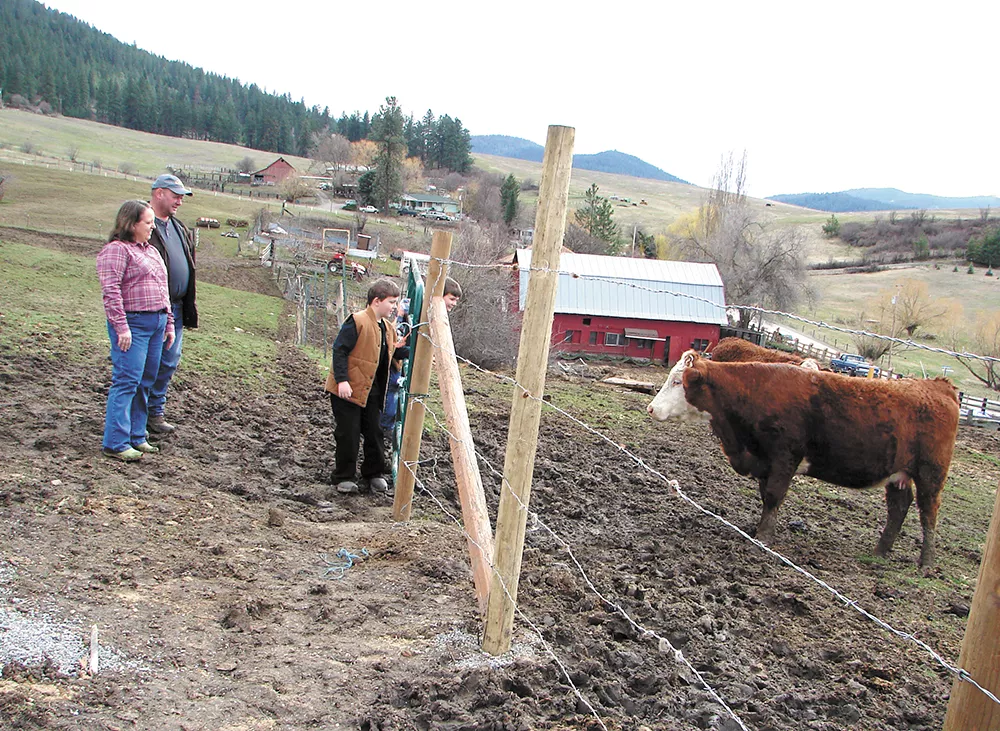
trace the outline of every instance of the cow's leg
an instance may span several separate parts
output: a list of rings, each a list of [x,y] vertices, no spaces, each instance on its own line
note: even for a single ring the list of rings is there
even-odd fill
[[[945,476],[940,474],[935,474],[929,477],[921,473],[913,480],[916,484],[917,502],[923,534],[921,553],[919,563],[926,571],[933,566],[935,560],[936,524]]]
[[[891,478],[886,484],[887,521],[875,550],[877,556],[884,557],[890,552],[899,533],[913,498],[909,477],[905,474],[899,477]]]
[[[778,468],[772,466],[772,472],[766,477],[759,480],[761,497],[763,505],[761,517],[756,530],[756,538],[767,543],[773,539],[778,510],[786,494],[794,472],[794,467],[787,469],[785,465]]]

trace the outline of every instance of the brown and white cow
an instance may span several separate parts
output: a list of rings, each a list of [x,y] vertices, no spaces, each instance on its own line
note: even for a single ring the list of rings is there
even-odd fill
[[[960,411],[956,390],[946,379],[885,381],[876,379],[851,379],[841,375],[782,364],[712,362],[688,350],[647,409],[656,421],[706,415],[733,468],[740,474],[757,477],[763,506],[756,537],[767,542],[773,538],[777,511],[796,472],[853,489],[885,484],[888,518],[874,553],[882,557],[891,550],[913,498],[911,483],[915,484],[923,536],[920,565],[929,569],[935,558],[935,529],[940,499],[952,456]]]

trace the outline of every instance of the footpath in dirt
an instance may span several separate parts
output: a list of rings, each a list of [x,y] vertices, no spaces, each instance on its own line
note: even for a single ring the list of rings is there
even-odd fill
[[[109,369],[102,353],[69,360],[73,342],[41,333],[0,344],[0,729],[738,729],[938,729],[953,678],[918,647],[892,636],[747,541],[736,531],[678,498],[660,478],[632,463],[616,444],[638,452],[652,467],[680,480],[684,493],[740,528],[755,524],[760,508],[753,483],[734,475],[705,425],[663,426],[638,420],[649,397],[578,379],[551,378],[552,399],[600,398],[608,407],[599,428],[611,444],[549,410],[543,414],[525,552],[513,651],[500,659],[479,652],[480,628],[464,536],[452,517],[460,514],[445,434],[432,426],[425,435],[413,521],[393,524],[389,495],[338,496],[328,485],[333,443],[330,410],[316,366],[290,345],[280,345],[273,368],[257,389],[179,371],[170,407],[178,431],[160,440],[161,454],[132,466],[98,456]],[[841,490],[806,480],[792,487],[774,547],[893,626],[911,632],[956,662],[971,593],[922,579],[915,566],[921,530],[911,513],[890,560],[869,560],[885,511],[880,493]],[[500,489],[490,468],[503,465],[510,395],[497,398],[492,376],[463,372],[491,512]],[[958,524],[945,499],[939,533],[941,558],[975,575],[979,556],[959,547],[959,531],[985,531],[986,515],[974,525]],[[959,451],[997,455],[995,436],[962,430]],[[89,674],[87,641],[95,624],[99,631],[102,668]],[[976,478],[996,486],[998,468],[986,460]],[[348,569],[339,550],[358,556]]]

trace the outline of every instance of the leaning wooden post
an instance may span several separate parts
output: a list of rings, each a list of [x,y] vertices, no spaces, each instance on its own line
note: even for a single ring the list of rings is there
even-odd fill
[[[550,343],[559,267],[559,255],[565,229],[575,130],[569,127],[549,126],[544,156],[528,291],[524,309],[516,375],[517,385],[514,390],[497,523],[494,569],[484,630],[483,650],[494,655],[502,654],[510,648],[532,476]]]
[[[410,518],[416,474],[414,462],[418,461],[425,414],[425,405],[413,396],[425,397],[429,387],[433,356],[433,346],[426,332],[426,326],[420,326],[411,340],[411,347],[415,347],[413,366],[410,382],[410,393],[401,444],[399,460],[400,469],[397,474],[393,510],[393,521],[406,521]],[[426,323],[431,301],[434,296],[442,296],[447,270],[444,260],[449,259],[452,242],[452,233],[436,230],[433,235],[426,287],[431,288],[430,292],[425,291],[419,323]]]
[[[980,685],[1000,698],[1000,602],[1000,489],[998,489],[966,631],[958,664]],[[1000,707],[973,685],[957,678],[953,686],[944,723],[944,731],[962,731],[966,729],[1000,729]]]
[[[473,439],[447,311],[443,298],[433,297],[429,321],[432,338],[439,351],[434,358],[449,435],[450,446],[462,509],[463,521],[467,535],[476,594],[481,614],[485,614],[489,595],[494,548],[493,536]]]

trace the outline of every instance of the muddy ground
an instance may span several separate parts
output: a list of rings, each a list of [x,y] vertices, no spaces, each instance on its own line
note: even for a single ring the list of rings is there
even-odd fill
[[[331,492],[332,425],[320,375],[293,346],[282,344],[263,391],[179,371],[169,407],[178,432],[159,440],[163,453],[132,466],[98,456],[110,368],[99,353],[77,368],[64,365],[74,342],[40,334],[15,342],[0,338],[0,608],[0,641],[16,627],[36,627],[39,647],[56,624],[79,642],[79,656],[69,667],[54,657],[0,658],[0,729],[688,729],[740,727],[702,684],[703,678],[750,729],[938,729],[953,679],[922,650],[889,634],[716,519],[694,509],[616,448],[551,410],[544,411],[531,502],[541,522],[529,521],[519,598],[526,619],[516,620],[514,652],[494,660],[477,651],[481,628],[463,534],[448,514],[459,514],[447,442],[439,427],[425,436],[420,476],[429,493],[418,492],[412,522],[393,524],[387,495],[342,496]],[[870,560],[884,517],[884,497],[803,480],[794,486],[781,514],[775,548],[885,621],[920,638],[956,664],[972,585],[980,557],[963,537],[985,534],[990,515],[962,512],[963,497],[946,495],[939,525],[939,571],[926,580],[916,568],[920,533],[914,508],[888,561]],[[759,503],[753,482],[733,474],[707,426],[651,424],[641,417],[648,395],[612,389],[585,376],[551,375],[551,397],[679,483],[691,498],[744,529],[757,522]],[[465,371],[465,381],[490,509],[495,512],[499,487],[489,468],[503,466],[510,392],[488,375]],[[972,460],[958,467],[966,486],[991,494],[997,483],[1000,444],[993,434],[962,428],[957,453]],[[82,669],[90,627],[99,626],[103,668],[94,676]],[[363,557],[345,572],[329,571],[341,547]],[[594,592],[589,582],[642,626],[640,631]],[[267,289],[251,273],[241,287]],[[226,284],[226,267],[219,265],[211,279]],[[676,660],[669,641],[697,671]],[[546,529],[571,545],[572,555]]]

